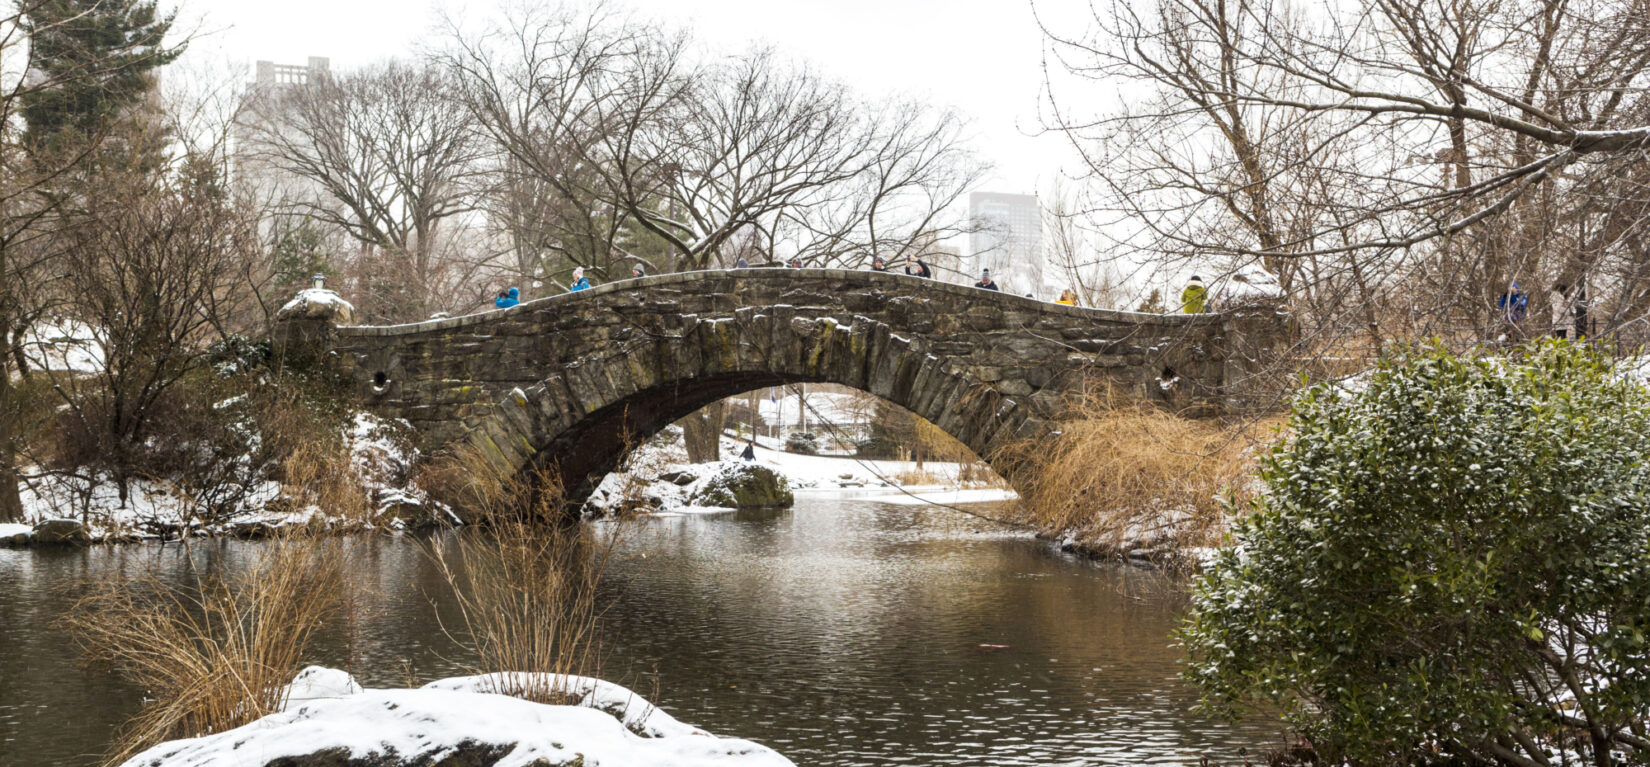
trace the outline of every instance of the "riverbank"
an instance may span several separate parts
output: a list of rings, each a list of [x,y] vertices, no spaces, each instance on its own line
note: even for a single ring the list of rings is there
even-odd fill
[[[21,523],[0,524],[0,546],[111,543],[173,540],[187,536],[262,537],[295,528],[318,533],[407,530],[459,523],[457,517],[419,486],[415,471],[422,458],[405,423],[382,419],[366,411],[353,411],[337,436],[342,460],[325,468],[330,476],[317,479],[301,457],[260,473],[230,465],[215,486],[192,488],[174,480],[129,478],[123,491],[119,482],[105,474],[25,468],[21,494],[24,512]],[[343,492],[317,493],[319,487]]]

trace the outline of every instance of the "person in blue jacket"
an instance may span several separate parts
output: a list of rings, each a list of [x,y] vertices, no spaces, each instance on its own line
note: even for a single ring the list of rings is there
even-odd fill
[[[1528,296],[1522,292],[1517,282],[1512,282],[1508,290],[1501,294],[1497,301],[1497,305],[1502,311],[1506,320],[1511,324],[1516,325],[1524,320],[1527,315],[1528,303]]]
[[[569,288],[569,292],[576,292],[589,289],[592,285],[584,276],[584,272],[583,267],[577,267],[573,272],[573,280]]]
[[[501,309],[512,307],[520,304],[518,288],[512,287],[505,291],[500,293],[495,299],[495,307]]]

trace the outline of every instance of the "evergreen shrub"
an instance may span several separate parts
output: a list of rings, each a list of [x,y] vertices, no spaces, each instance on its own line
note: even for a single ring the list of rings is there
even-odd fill
[[[1279,709],[1325,758],[1357,764],[1574,764],[1645,763],[1650,753],[1650,469],[1650,393],[1616,373],[1610,359],[1588,348],[1549,342],[1517,360],[1453,356],[1437,347],[1407,348],[1388,356],[1355,394],[1320,385],[1296,401],[1289,435],[1261,463],[1265,488],[1234,526],[1235,544],[1214,556],[1195,587],[1191,614],[1180,635],[1191,657],[1185,674],[1202,688],[1206,707],[1230,716],[1252,708]]]

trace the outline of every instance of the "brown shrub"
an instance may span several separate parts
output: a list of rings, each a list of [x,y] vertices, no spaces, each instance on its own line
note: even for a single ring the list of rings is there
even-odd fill
[[[166,583],[153,574],[117,583],[100,584],[72,607],[63,622],[90,659],[105,662],[144,689],[148,697],[140,713],[121,729],[107,763],[116,764],[161,741],[231,729],[280,709],[283,689],[299,670],[311,639],[324,623],[345,613],[352,602],[345,547],[342,541],[278,538],[268,543],[252,566],[235,574],[202,576],[188,589]]]
[[[463,481],[448,490],[469,505],[467,511],[478,524],[457,536],[457,561],[444,548],[432,548],[432,557],[455,594],[462,624],[458,639],[469,645],[479,659],[475,673],[496,673],[489,691],[543,703],[562,704],[571,699],[567,675],[595,675],[599,663],[596,627],[599,616],[598,585],[617,539],[617,526],[607,528],[611,535],[603,542],[591,528],[575,523],[564,507],[563,490],[548,471],[507,475],[473,451],[459,451],[449,458],[441,476],[450,482],[463,470]]]
[[[365,526],[374,523],[376,509],[355,468],[349,451],[337,435],[324,435],[297,443],[284,460],[282,470],[283,482],[288,496],[304,505],[312,505],[332,516]]]
[[[1017,510],[1023,521],[1051,535],[1072,536],[1087,549],[1123,555],[1142,545],[1167,559],[1176,551],[1218,543],[1225,530],[1225,504],[1254,492],[1251,478],[1256,445],[1273,434],[1281,418],[1233,423],[1184,417],[1149,406],[1118,406],[1102,398],[1077,404],[1064,416],[1058,436],[1012,445],[1004,454],[1022,498]]]

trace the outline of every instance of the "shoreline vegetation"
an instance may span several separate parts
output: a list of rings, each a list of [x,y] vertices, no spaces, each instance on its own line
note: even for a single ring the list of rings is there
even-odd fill
[[[1231,509],[1241,508],[1258,489],[1254,476],[1257,456],[1277,437],[1286,418],[1276,415],[1244,419],[1190,418],[1155,407],[1120,405],[1106,397],[1074,403],[1063,417],[1060,433],[1053,439],[1010,445],[1006,456],[1023,494],[1010,520],[1035,529],[1039,537],[1056,543],[1063,549],[1095,559],[1158,567],[1184,573],[1195,569],[1210,551],[1223,545],[1231,523]]]

